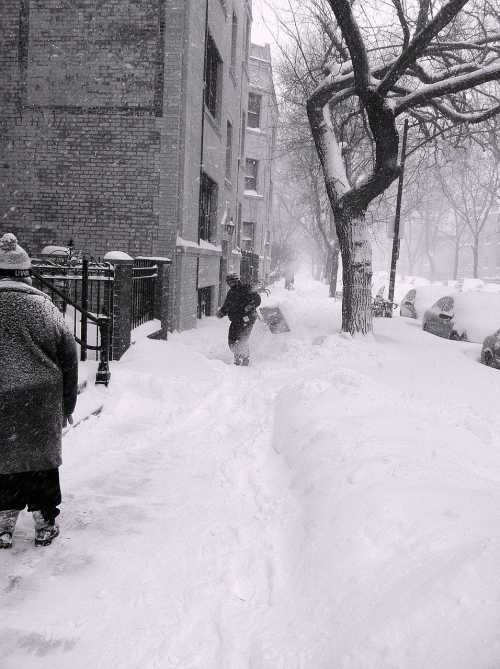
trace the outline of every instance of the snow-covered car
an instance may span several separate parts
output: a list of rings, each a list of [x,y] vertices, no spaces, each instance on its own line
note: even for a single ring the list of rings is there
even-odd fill
[[[481,362],[486,365],[500,369],[500,328],[499,330],[485,338],[482,346],[481,357]]]
[[[410,289],[401,300],[400,309],[400,316],[417,319],[422,318],[423,314],[440,298],[450,294],[450,287],[441,285],[426,285],[414,287]]]
[[[480,343],[490,334],[498,330],[500,323],[500,294],[474,291],[443,296],[429,309],[425,313],[423,319],[423,330],[445,338]]]

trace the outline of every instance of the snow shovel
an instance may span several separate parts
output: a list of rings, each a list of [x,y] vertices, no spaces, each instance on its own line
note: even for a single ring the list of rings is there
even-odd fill
[[[268,306],[259,308],[260,315],[269,328],[270,332],[274,334],[289,332],[290,329],[283,315],[279,306],[270,307]]]

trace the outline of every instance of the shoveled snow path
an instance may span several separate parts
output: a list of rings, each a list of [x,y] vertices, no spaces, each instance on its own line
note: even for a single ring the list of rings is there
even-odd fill
[[[295,293],[274,290],[271,297],[280,301],[293,331],[274,337],[259,322],[252,340],[253,366],[247,369],[233,368],[225,342],[227,322],[207,318],[197,330],[170,337],[167,343],[148,340],[138,331],[136,344],[114,368],[103,413],[70,432],[64,442],[62,536],[46,550],[33,549],[30,517],[23,514],[13,551],[0,554],[0,669],[172,669],[471,669],[490,669],[500,662],[500,533],[500,412],[500,373],[477,363],[480,346],[442,340],[422,332],[418,323],[404,319],[377,319],[375,337],[351,339],[338,334],[339,305],[326,298],[326,287],[298,277]]]
[[[64,496],[61,539],[46,551],[34,551],[31,545],[31,518],[23,513],[13,552],[1,556],[7,571],[0,603],[9,614],[0,632],[4,660],[2,669],[39,667],[42,656],[54,667],[152,668],[159,667],[235,669],[262,664],[258,640],[263,638],[266,615],[272,602],[275,575],[273,554],[278,548],[271,532],[273,518],[281,505],[280,461],[271,447],[274,390],[262,368],[238,369],[228,363],[222,328],[220,354],[227,360],[210,360],[188,348],[180,357],[178,370],[171,355],[167,366],[161,359],[165,344],[146,341],[114,370],[104,413],[70,433],[65,442],[65,463],[61,473]]]

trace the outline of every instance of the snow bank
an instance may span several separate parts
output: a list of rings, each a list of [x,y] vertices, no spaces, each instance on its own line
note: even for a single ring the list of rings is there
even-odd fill
[[[415,310],[417,314],[417,318],[420,319],[423,317],[425,311],[431,307],[437,300],[446,295],[452,295],[453,291],[448,286],[438,285],[429,285],[425,286],[420,286],[416,288],[416,292],[414,304]]]
[[[492,334],[500,328],[500,294],[496,293],[478,292],[474,292],[462,293],[455,295],[454,318],[454,327],[460,334],[465,332],[469,341],[481,343],[487,336]]]
[[[249,368],[234,367],[226,342],[228,319],[204,318],[195,330],[170,335],[167,342],[145,338],[155,323],[134,330],[134,343],[119,362],[112,362],[112,385],[100,391],[105,400],[103,412],[70,431],[64,438],[63,495],[60,538],[48,550],[33,550],[31,517],[22,514],[15,536],[15,548],[0,555],[0,637],[2,669],[89,669],[164,669],[492,669],[500,661],[500,579],[500,454],[499,371],[478,364],[480,345],[428,337],[412,319],[376,319],[374,336],[353,338],[339,333],[341,302],[328,298],[328,287],[297,274],[294,292],[278,287],[263,301],[280,305],[291,327],[290,333],[274,335],[259,321],[251,337],[252,363]]]

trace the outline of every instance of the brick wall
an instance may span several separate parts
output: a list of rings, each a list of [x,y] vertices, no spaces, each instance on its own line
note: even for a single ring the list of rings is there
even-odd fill
[[[75,247],[100,257],[110,250],[121,250],[133,255],[163,255],[173,259],[170,304],[174,328],[194,327],[197,298],[196,257],[176,262],[176,236],[197,242],[205,21],[205,2],[195,0],[106,0],[79,0],[78,7],[63,0],[0,0],[0,234],[12,229],[33,254],[49,243],[66,245],[72,239]],[[243,172],[237,170],[241,114],[241,91],[246,106],[246,66],[244,62],[244,26],[250,11],[246,0],[226,3],[227,17],[220,0],[209,0],[209,26],[224,61],[222,112],[218,127],[208,127],[204,137],[204,163],[219,185],[219,221],[228,202],[234,218],[242,195]],[[229,184],[225,180],[226,120],[232,121],[234,136],[233,176]],[[238,13],[238,59],[235,78],[229,75],[232,10]]]
[[[177,252],[175,262],[175,287],[177,308],[173,328],[181,331],[195,327],[197,318],[197,278],[198,258],[194,255]]]
[[[160,229],[159,204],[161,129],[157,116],[161,113],[163,86],[161,82],[163,59],[161,38],[153,32],[161,28],[161,0],[143,3],[143,16],[139,15],[137,4],[123,0],[107,3],[102,22],[94,0],[81,0],[78,13],[61,1],[23,1],[1,3],[0,105],[0,148],[1,174],[0,231],[13,229],[35,254],[46,243],[67,244],[71,238],[76,246],[96,256],[117,248],[133,254],[163,253],[168,234]],[[86,30],[76,21],[78,16],[97,18],[95,31]],[[145,45],[143,52],[132,45],[131,37],[142,37]],[[72,26],[78,31],[68,40]]]

